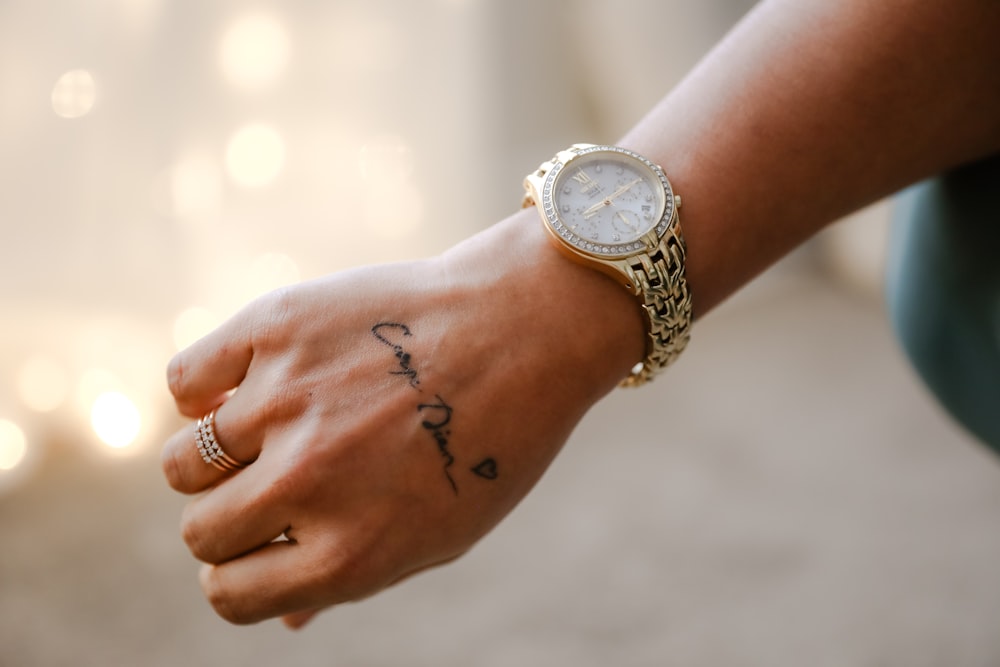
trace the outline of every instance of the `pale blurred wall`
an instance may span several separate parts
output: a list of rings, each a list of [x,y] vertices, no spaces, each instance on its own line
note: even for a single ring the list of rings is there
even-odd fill
[[[255,3],[146,0],[92,0],[84,2],[9,0],[0,4],[0,268],[4,325],[0,333],[0,417],[21,425],[35,454],[52,438],[58,424],[85,432],[95,396],[115,390],[134,403],[142,419],[134,449],[156,449],[167,416],[161,369],[173,351],[256,295],[280,284],[360,264],[427,256],[502,218],[519,205],[523,173],[572,140],[613,141],[646,112],[750,6],[749,0],[661,2],[426,0]]]
[[[507,157],[498,163],[497,182],[510,184],[496,190],[493,199],[498,215],[507,210],[511,189],[517,194],[519,176],[539,162],[539,155],[547,156],[575,141],[614,142],[664,96],[754,3],[749,0],[721,0],[713,2],[638,0],[627,2],[606,2],[598,0],[568,0],[544,2],[516,0],[488,5],[487,20],[495,29],[487,31],[490,77],[481,83],[487,106],[485,136],[493,140],[486,148]]]

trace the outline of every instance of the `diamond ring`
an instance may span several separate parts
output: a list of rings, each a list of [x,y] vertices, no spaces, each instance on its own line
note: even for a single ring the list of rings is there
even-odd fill
[[[223,471],[233,471],[241,469],[249,465],[235,459],[224,452],[216,437],[214,426],[215,418],[215,411],[213,410],[199,420],[195,425],[196,445],[199,453],[205,462]]]

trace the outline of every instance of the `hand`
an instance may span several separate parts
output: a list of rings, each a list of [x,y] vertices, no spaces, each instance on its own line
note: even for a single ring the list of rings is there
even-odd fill
[[[255,301],[220,328],[178,355],[169,365],[169,385],[182,414],[197,418],[217,407],[215,431],[227,454],[250,465],[237,472],[222,472],[202,461],[195,447],[193,429],[184,429],[167,441],[162,459],[170,486],[184,493],[204,493],[189,502],[182,519],[182,533],[193,554],[204,563],[200,584],[220,616],[241,624],[283,614],[289,626],[299,626],[325,606],[368,596],[417,571],[456,558],[496,524],[533,486],[585,411],[623,376],[642,352],[642,321],[632,297],[607,278],[564,259],[548,246],[538,222],[520,215],[434,260],[355,270],[285,289]],[[573,285],[575,301],[566,300],[557,284]]]

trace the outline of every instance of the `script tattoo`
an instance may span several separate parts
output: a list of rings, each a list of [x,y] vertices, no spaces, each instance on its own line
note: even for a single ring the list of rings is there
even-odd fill
[[[458,487],[451,470],[457,460],[451,450],[452,432],[450,426],[455,411],[440,394],[434,394],[434,402],[418,403],[416,410],[422,418],[421,425],[433,440],[443,461],[443,472],[454,493],[458,495]],[[405,377],[410,387],[423,394],[418,371],[411,356],[401,341],[414,335],[407,325],[396,322],[380,322],[371,327],[371,333],[379,342],[392,350],[398,364],[398,369],[391,370],[388,374]],[[499,476],[497,462],[492,458],[487,458],[468,469],[475,475],[485,480],[495,480]]]
[[[451,421],[453,410],[439,395],[435,395],[436,403],[418,404],[417,409],[424,418],[421,424],[423,428],[429,432],[437,444],[439,452],[444,460],[444,473],[454,492],[457,496],[458,488],[449,470],[456,460],[449,450],[449,439],[451,432],[447,427]]]
[[[390,374],[404,376],[408,379],[410,386],[419,389],[419,382],[416,369],[411,366],[411,355],[404,349],[402,345],[394,341],[389,331],[394,330],[401,332],[402,337],[411,337],[412,333],[406,325],[400,323],[384,322],[373,326],[371,330],[374,337],[393,350],[398,361],[400,370],[390,371]]]

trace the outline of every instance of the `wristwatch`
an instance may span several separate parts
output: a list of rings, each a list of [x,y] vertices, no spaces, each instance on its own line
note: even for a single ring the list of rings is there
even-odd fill
[[[622,147],[587,144],[576,144],[554,156],[525,178],[524,207],[537,206],[543,225],[558,248],[571,259],[601,271],[617,280],[640,300],[648,327],[645,357],[620,384],[624,386],[639,386],[649,381],[676,359],[689,343],[693,303],[685,278],[686,249],[679,222],[680,196],[675,195],[662,169],[643,156]]]

